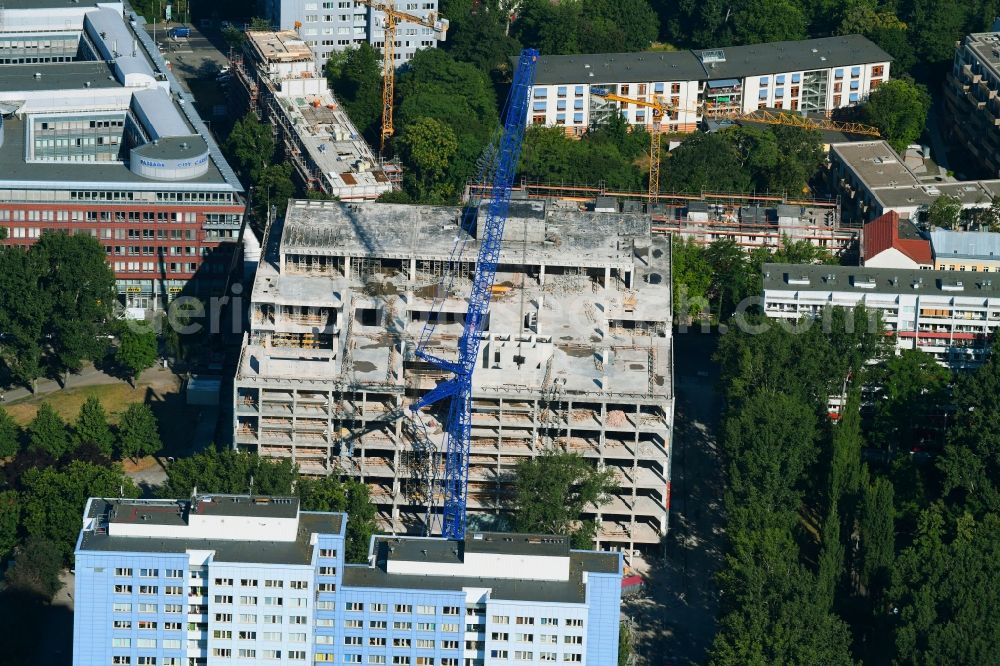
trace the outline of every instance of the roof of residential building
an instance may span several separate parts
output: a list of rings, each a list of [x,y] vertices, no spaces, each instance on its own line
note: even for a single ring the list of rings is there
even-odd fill
[[[867,261],[889,249],[894,248],[918,264],[925,265],[932,265],[931,248],[930,242],[920,235],[919,231],[910,220],[901,220],[895,210],[886,213],[865,225],[862,237],[862,257]]]
[[[774,73],[805,71],[834,67],[893,61],[892,57],[870,40],[860,35],[846,35],[806,40],[773,42],[760,44],[693,51],[699,62],[703,62],[707,53],[712,61],[711,55],[720,51],[724,54],[725,61],[704,62],[705,77],[713,79],[736,78]]]
[[[501,540],[487,543],[504,544],[516,553],[543,555],[555,555],[549,550],[557,548],[562,556],[569,556],[569,575],[567,581],[505,579],[501,578],[435,575],[390,574],[386,568],[387,559],[399,557],[400,550],[407,552],[415,549],[414,557],[434,562],[459,562],[463,551],[475,540],[473,535],[468,536],[463,544],[448,540],[399,537],[380,537],[376,544],[375,565],[349,565],[344,568],[343,587],[380,588],[453,591],[461,594],[464,588],[491,588],[491,598],[505,600],[562,603],[583,603],[587,599],[583,572],[615,574],[620,572],[620,557],[619,553],[586,551],[570,551],[566,537],[540,537],[540,535],[493,534]],[[527,541],[538,538],[558,540],[559,544],[534,544]],[[501,537],[510,537],[515,541],[505,542]],[[542,552],[531,550],[541,546]]]
[[[986,298],[1000,298],[1000,275],[974,272],[918,269],[872,268],[867,267],[789,264],[765,264],[763,268],[764,278],[763,285],[765,291],[827,292],[831,291],[877,294]]]
[[[931,243],[935,259],[942,260],[947,258],[964,259],[975,259],[996,261],[1000,260],[1000,233],[990,232],[955,231],[934,228],[931,232]]]
[[[225,562],[306,565],[311,563],[313,546],[311,540],[313,534],[341,534],[344,515],[337,513],[320,513],[300,512],[298,516],[298,528],[295,541],[243,540],[111,536],[106,529],[83,530],[79,544],[79,551],[171,553],[184,553],[188,550],[215,551],[215,561]],[[185,524],[186,501],[172,502],[140,502],[128,500],[96,499],[91,503],[90,519],[118,508],[116,520],[181,526]],[[257,504],[254,500],[259,498],[241,498],[238,502],[213,501],[210,509],[200,496],[198,507],[209,515],[265,515],[269,517],[293,517],[298,505],[294,498],[268,498],[294,500],[288,503]],[[143,521],[142,515],[150,516]]]
[[[115,78],[112,68],[104,61],[73,61],[47,63],[2,65],[0,79],[0,92],[31,91],[53,91],[71,89],[96,88],[122,88],[121,83]]]
[[[537,67],[536,84],[583,83],[597,84],[615,82],[643,82],[736,79],[749,76],[801,71],[892,61],[892,57],[861,34],[817,39],[777,42],[744,46],[688,51],[653,51],[625,53],[541,56]]]

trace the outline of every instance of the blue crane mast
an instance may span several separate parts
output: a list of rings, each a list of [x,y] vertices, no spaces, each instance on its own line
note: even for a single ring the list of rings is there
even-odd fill
[[[454,375],[438,385],[409,408],[414,412],[445,399],[450,399],[444,428],[446,453],[442,534],[446,538],[463,539],[465,533],[471,418],[472,377],[479,355],[481,336],[489,308],[511,196],[511,190],[520,155],[526,123],[530,89],[533,85],[538,54],[536,49],[526,49],[521,52],[506,107],[503,130],[484,170],[486,177],[490,179],[490,201],[485,221],[479,225],[478,234],[480,245],[463,331],[459,339],[457,360],[452,361],[430,354],[426,348],[437,320],[433,316],[426,326],[415,353],[417,357]],[[464,241],[458,240],[450,262],[451,267],[458,266]]]

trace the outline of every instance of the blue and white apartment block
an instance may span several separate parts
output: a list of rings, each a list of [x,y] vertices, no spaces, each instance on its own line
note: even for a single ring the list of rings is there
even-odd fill
[[[157,666],[351,664],[406,666],[474,666],[550,664],[617,664],[622,559],[619,553],[571,550],[567,537],[470,532],[464,542],[434,538],[377,536],[372,539],[367,564],[344,564],[346,514],[300,511],[297,498],[203,494],[184,500],[89,499],[77,545],[73,665],[82,666],[129,664]]]

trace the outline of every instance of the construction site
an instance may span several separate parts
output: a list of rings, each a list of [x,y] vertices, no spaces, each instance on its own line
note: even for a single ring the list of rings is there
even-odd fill
[[[442,503],[440,483],[445,464],[444,410],[436,406],[414,418],[408,408],[445,380],[447,373],[413,353],[418,343],[438,358],[454,358],[469,306],[468,292],[475,274],[486,206],[469,208],[298,200],[268,230],[252,293],[250,332],[245,337],[234,385],[234,434],[237,447],[269,457],[291,459],[303,474],[352,476],[368,484],[383,529],[409,534],[437,533],[432,508]],[[469,524],[493,525],[508,507],[517,463],[550,450],[576,452],[615,474],[618,485],[606,504],[589,507],[581,519],[597,522],[597,548],[621,550],[630,560],[658,547],[667,529],[670,489],[670,454],[673,418],[670,236],[653,234],[648,213],[580,211],[575,203],[522,200],[510,203],[471,388],[467,504]],[[429,319],[435,324],[429,340],[419,340]]]
[[[400,174],[397,166],[380,162],[329,89],[326,79],[317,69],[313,53],[295,31],[269,32],[248,31],[242,52],[231,56],[240,95],[234,100],[241,110],[249,110],[270,125],[283,152],[294,166],[304,189],[316,191],[348,201],[373,200],[383,193],[391,191]]]

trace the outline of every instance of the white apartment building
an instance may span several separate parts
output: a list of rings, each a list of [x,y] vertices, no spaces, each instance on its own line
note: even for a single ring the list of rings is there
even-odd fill
[[[827,306],[854,307],[858,305],[881,312],[886,330],[894,336],[897,350],[913,349],[932,354],[944,366],[955,368],[973,367],[982,363],[989,348],[989,338],[1000,323],[1000,280],[987,273],[818,265],[764,264],[764,311],[769,318],[789,320],[820,316]],[[855,326],[863,326],[866,322],[856,322]]]
[[[380,51],[385,45],[385,15],[356,0],[265,0],[266,16],[281,30],[297,30],[314,54],[318,65],[322,67],[333,53],[367,42]],[[394,56],[397,66],[407,63],[418,49],[436,47],[438,39],[433,29],[401,21],[397,28],[397,42]],[[394,3],[398,11],[426,18],[437,13],[438,0],[401,0]]]
[[[857,104],[889,77],[891,56],[860,34],[836,37],[692,51],[541,56],[531,100],[529,123],[565,127],[568,134],[579,135],[608,115],[619,110],[630,123],[652,127],[653,121],[650,110],[630,104],[610,102],[591,92],[596,88],[627,97],[648,100],[659,97],[679,111],[661,124],[662,131],[694,131],[702,118],[747,113],[766,108],[821,113]]]

